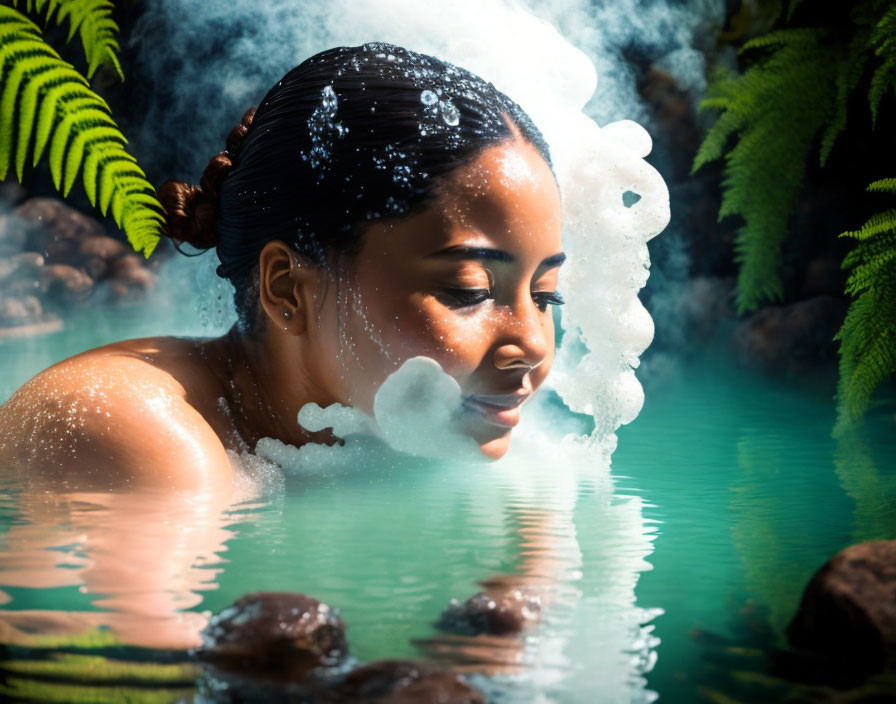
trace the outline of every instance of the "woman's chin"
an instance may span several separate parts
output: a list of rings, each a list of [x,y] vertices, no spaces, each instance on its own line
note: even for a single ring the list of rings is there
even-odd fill
[[[483,456],[490,460],[497,460],[503,457],[507,452],[509,448],[511,439],[511,432],[509,428],[507,432],[497,437],[479,441],[480,450]]]

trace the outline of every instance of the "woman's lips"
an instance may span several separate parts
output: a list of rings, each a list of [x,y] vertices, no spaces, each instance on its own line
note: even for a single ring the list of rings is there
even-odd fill
[[[490,423],[501,427],[512,428],[519,424],[520,414],[520,407],[530,396],[529,392],[506,394],[472,394],[465,397],[463,401],[464,408],[477,413]]]

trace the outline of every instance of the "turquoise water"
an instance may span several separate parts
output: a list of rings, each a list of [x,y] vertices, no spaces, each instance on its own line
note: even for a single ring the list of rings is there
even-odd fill
[[[896,537],[896,451],[892,407],[873,411],[865,437],[839,443],[830,438],[834,415],[830,378],[807,385],[779,382],[700,359],[650,383],[642,415],[621,430],[611,472],[592,466],[557,467],[551,456],[575,466],[581,457],[530,427],[518,428],[513,456],[488,469],[408,461],[359,470],[284,477],[269,471],[233,500],[162,495],[37,494],[12,485],[0,505],[0,593],[5,643],[19,643],[12,655],[25,660],[67,641],[101,654],[114,642],[166,649],[128,651],[129,659],[157,660],[200,625],[204,613],[217,611],[251,590],[303,591],[340,608],[354,656],[362,659],[433,656],[454,663],[466,652],[445,647],[432,623],[451,598],[464,598],[479,590],[475,582],[496,575],[549,575],[555,584],[553,600],[540,627],[512,654],[524,664],[507,667],[507,651],[479,652],[478,658],[501,674],[476,681],[499,701],[615,702],[648,701],[691,702],[723,695],[738,701],[775,701],[787,687],[764,678],[766,649],[777,646],[806,581],[830,555],[855,540]],[[35,339],[0,344],[1,398],[34,372],[67,355],[108,340],[155,332],[134,309],[96,320],[88,313],[70,319],[66,331]],[[168,330],[195,329],[195,321],[168,318]]]

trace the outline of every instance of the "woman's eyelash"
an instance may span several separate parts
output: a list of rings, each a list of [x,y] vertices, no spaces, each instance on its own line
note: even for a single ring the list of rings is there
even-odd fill
[[[542,312],[546,311],[548,305],[563,305],[565,302],[559,292],[553,291],[555,292],[536,292],[531,295]]]
[[[487,289],[475,288],[477,289],[459,288],[445,288],[444,292],[449,302],[453,302],[456,307],[465,307],[480,304],[491,297],[491,292]]]
[[[445,288],[444,295],[457,307],[465,307],[479,304],[493,297],[490,290],[482,288],[471,289],[463,288]],[[532,297],[539,309],[544,313],[549,305],[563,305],[565,301],[558,291],[552,292],[533,292]]]

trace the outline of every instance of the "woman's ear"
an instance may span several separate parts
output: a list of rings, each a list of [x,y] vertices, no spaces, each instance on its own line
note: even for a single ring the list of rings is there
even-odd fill
[[[317,265],[281,241],[277,240],[266,243],[259,256],[259,285],[260,303],[268,319],[268,324],[291,335],[300,335],[307,331],[310,321],[310,316],[314,314],[314,302],[319,273]]]

